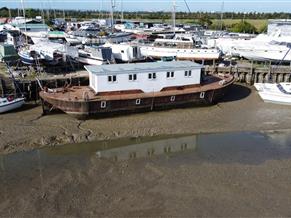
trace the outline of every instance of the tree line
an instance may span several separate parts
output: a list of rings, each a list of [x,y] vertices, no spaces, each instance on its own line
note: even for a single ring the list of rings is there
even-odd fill
[[[61,17],[65,14],[66,18],[77,18],[81,19],[85,18],[90,19],[94,18],[103,17],[101,18],[109,17],[109,11],[83,10],[56,10],[52,9],[43,11],[39,9],[33,9],[29,8],[25,10],[26,12],[26,16],[32,18],[43,14],[47,17],[54,18],[54,16]],[[291,18],[291,13],[280,12],[268,13],[250,12],[246,13],[238,12],[223,12],[223,18],[226,19],[275,19],[287,19]],[[131,12],[125,11],[123,14],[125,19],[171,19],[173,13],[163,11],[151,12],[139,11],[135,12]],[[211,19],[220,19],[222,13],[218,12],[196,12],[189,13],[185,12],[176,12],[176,19],[193,19],[198,20],[204,17]],[[15,17],[22,14],[22,9],[9,9],[5,7],[0,8],[0,17]],[[121,18],[121,12],[115,12],[115,18]]]
[[[253,24],[246,21],[248,19],[255,20],[278,19],[286,19],[291,18],[291,13],[261,13],[251,12],[247,13],[237,12],[225,12],[222,14],[219,12],[195,12],[191,13],[181,12],[177,12],[176,15],[177,22],[178,24],[180,19],[183,23],[196,24],[202,25],[206,28],[220,30],[228,30],[234,32],[255,33],[259,33],[265,31],[267,27],[263,26],[261,29],[257,29]],[[56,10],[52,9],[48,10],[44,10],[28,8],[25,11],[27,18],[34,18],[37,16],[43,16],[48,24],[52,19],[57,18],[66,18],[68,21],[71,18],[75,18],[80,20],[102,18],[110,18],[110,12],[106,11],[86,10]],[[172,17],[172,12],[157,11],[159,12],[147,12],[143,11],[131,12],[126,11],[122,13],[124,19],[133,20],[158,20],[162,22],[169,21]],[[13,9],[9,10],[8,8],[4,7],[0,9],[0,17],[10,17],[22,16],[22,10],[18,9]],[[221,16],[224,19],[240,19],[241,21],[234,24],[225,24],[222,19],[220,22]],[[114,12],[114,19],[121,19],[121,12]],[[212,21],[216,20],[216,22]]]

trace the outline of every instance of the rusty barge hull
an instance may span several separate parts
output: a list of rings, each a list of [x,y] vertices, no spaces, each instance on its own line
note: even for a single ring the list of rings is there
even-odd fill
[[[234,78],[231,75],[231,78],[227,78],[225,84],[221,85],[217,80],[214,85],[212,84],[196,87],[174,87],[176,88],[156,93],[141,93],[137,90],[129,93],[106,93],[95,95],[93,90],[86,86],[75,87],[71,87],[69,92],[58,90],[54,93],[47,93],[43,91],[40,92],[40,96],[43,102],[43,104],[47,106],[49,111],[53,109],[58,109],[68,114],[78,117],[84,117],[93,115],[102,116],[109,116],[122,113],[143,112],[157,110],[161,110],[184,107],[209,105],[217,103],[225,94],[230,85],[234,82]]]

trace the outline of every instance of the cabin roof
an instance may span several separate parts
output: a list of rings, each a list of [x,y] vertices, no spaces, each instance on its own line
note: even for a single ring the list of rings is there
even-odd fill
[[[22,24],[16,25],[18,28],[25,29],[23,28],[32,29],[41,29],[39,28],[43,29],[47,29],[49,28],[46,24],[38,23],[30,23],[26,24]]]
[[[173,71],[182,70],[197,69],[201,69],[202,65],[189,61],[174,61],[170,62],[156,62],[144,63],[122,64],[102,65],[96,66],[88,65],[84,67],[87,71],[97,75],[116,74],[138,73],[157,72]]]

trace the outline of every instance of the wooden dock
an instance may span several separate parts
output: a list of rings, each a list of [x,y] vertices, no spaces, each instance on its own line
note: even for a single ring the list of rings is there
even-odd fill
[[[240,65],[224,67],[214,66],[205,66],[205,73],[212,74],[233,74],[235,77],[236,81],[241,83],[245,83],[249,85],[252,85],[257,82],[271,82],[275,83],[284,82],[291,82],[291,67],[289,66],[279,66],[275,65],[265,66],[254,66],[250,64],[251,65]]]
[[[205,65],[204,70],[206,74],[233,74],[237,82],[252,85],[257,82],[291,82],[291,66],[279,66],[273,65],[261,66],[257,66],[250,64],[237,64],[239,65],[223,67],[212,65]],[[62,87],[68,84],[75,86],[82,85],[89,85],[89,80],[87,71],[83,70],[72,73],[52,75],[48,75],[44,77],[38,78],[43,86],[47,86],[51,88],[57,88]],[[39,95],[40,87],[35,79],[25,78],[18,78],[17,81],[18,86],[24,94],[28,101],[35,101],[39,100]],[[3,73],[0,78],[0,94],[6,93],[10,93],[13,87],[13,83],[9,83],[8,75],[3,77]]]

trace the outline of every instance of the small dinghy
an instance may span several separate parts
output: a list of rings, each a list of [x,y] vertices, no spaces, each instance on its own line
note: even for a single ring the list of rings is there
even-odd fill
[[[13,96],[10,96],[6,97],[0,97],[0,113],[3,113],[11,111],[19,108],[25,103],[24,98],[14,98]]]
[[[287,105],[291,105],[291,83],[280,83],[276,84],[268,83],[255,83],[254,85],[258,92],[258,93],[263,100],[265,102],[279,104]]]

